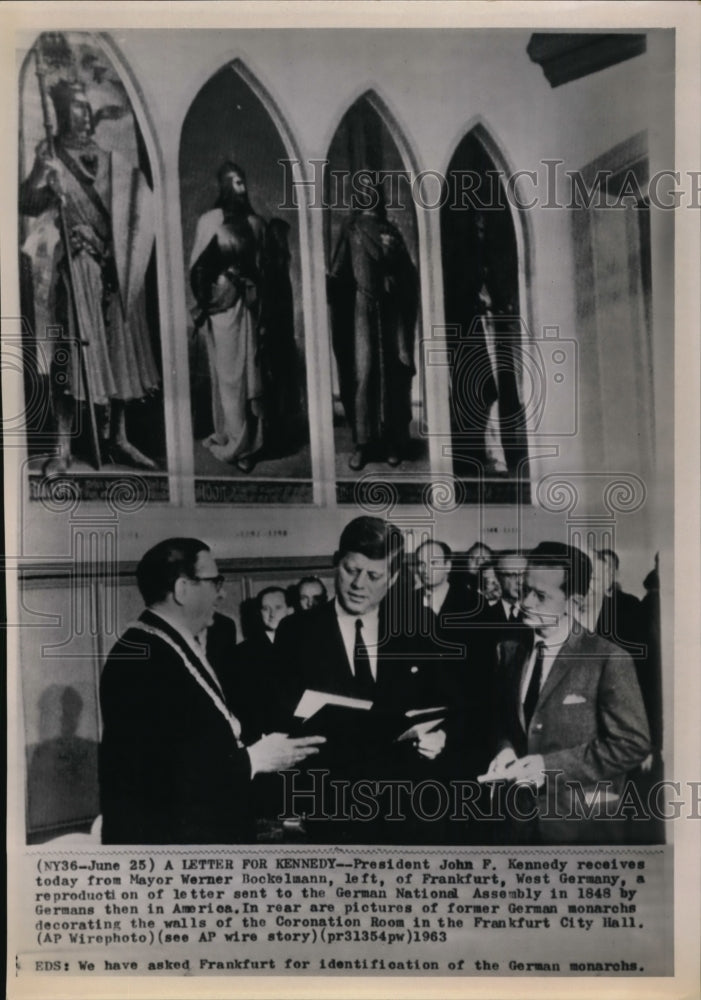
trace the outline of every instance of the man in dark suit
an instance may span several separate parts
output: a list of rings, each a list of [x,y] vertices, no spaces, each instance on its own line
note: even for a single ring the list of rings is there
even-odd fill
[[[415,555],[415,570],[420,583],[419,596],[422,604],[432,612],[440,622],[444,616],[464,615],[467,607],[467,595],[464,587],[451,578],[452,568],[452,550],[447,543],[438,540],[423,542],[417,549]]]
[[[478,613],[483,606],[485,600],[482,587],[481,573],[482,569],[494,560],[494,553],[489,546],[481,542],[476,542],[466,551],[461,563],[463,568],[460,574],[463,580],[468,596],[468,607],[472,614]]]
[[[602,549],[597,551],[596,558],[601,579],[602,601],[597,622],[597,633],[604,636],[627,650],[634,659],[640,659],[644,654],[644,642],[645,630],[643,625],[641,602],[637,597],[623,591],[617,579],[620,563],[617,553],[611,549]]]
[[[292,589],[292,603],[296,613],[303,613],[327,602],[328,596],[325,584],[317,575],[304,576]]]
[[[256,774],[293,766],[317,750],[320,740],[292,740],[277,732],[245,747],[240,723],[227,703],[221,684],[198,638],[211,623],[215,606],[222,595],[223,580],[207,545],[194,538],[172,538],[158,544],[146,553],[137,567],[137,583],[147,608],[112,648],[102,673],[100,692],[103,732],[99,758],[99,773],[103,844],[203,844],[247,842],[253,838],[251,778]]]
[[[485,662],[495,666],[497,645],[505,639],[514,639],[518,637],[518,631],[524,628],[521,607],[526,561],[524,556],[516,552],[501,552],[495,558],[494,563],[483,564],[480,571],[482,593],[485,599],[483,605],[475,615],[473,634]],[[493,590],[489,584],[492,566],[494,575]]]
[[[255,739],[261,734],[277,731],[287,719],[284,677],[278,667],[278,660],[274,643],[278,625],[292,612],[284,588],[277,586],[268,586],[254,597],[255,609],[246,639],[236,647],[230,685],[232,704],[238,708],[244,727],[244,735]]]
[[[503,624],[518,624],[522,621],[521,604],[526,566],[526,558],[518,552],[500,552],[496,560],[496,574],[499,582],[501,593],[500,599],[496,604],[502,619]]]
[[[335,599],[323,606],[285,620],[280,626],[276,640],[282,668],[295,674],[299,696],[308,689],[370,701],[375,720],[394,720],[408,710],[446,706],[454,699],[453,680],[441,661],[428,627],[419,620],[420,614],[410,588],[397,586],[403,559],[403,538],[398,528],[378,518],[359,517],[343,530],[336,555]],[[414,782],[432,773],[430,766],[442,753],[447,739],[444,729],[418,731],[412,741],[393,743],[391,732],[382,747],[360,741],[348,745],[339,737],[316,759],[320,766],[328,766],[334,778],[355,782],[359,780],[407,779]],[[382,814],[373,822],[306,823],[313,839],[364,842],[420,837],[408,824],[385,822]]]
[[[633,659],[651,733],[652,751],[634,775],[641,797],[645,802],[655,781],[663,780],[663,773],[661,754],[661,728],[660,724],[661,696],[650,628],[655,616],[645,616],[642,602],[632,594],[625,592],[618,581],[620,562],[618,554],[611,548],[596,551],[592,588],[595,613],[597,604],[596,632],[625,649]],[[637,842],[659,842],[664,839],[661,820],[651,817],[645,828],[640,822],[631,823],[631,837]]]
[[[616,577],[620,564],[618,555],[611,549],[600,549],[592,557],[593,570],[591,586],[587,598],[587,624],[595,632],[627,651],[633,660],[652,732],[652,720],[654,713],[654,696],[651,690],[651,678],[648,670],[647,629],[641,602],[637,597],[623,591]]]
[[[649,753],[649,730],[633,664],[625,652],[604,638],[585,631],[574,618],[577,602],[588,592],[592,563],[580,550],[560,543],[543,542],[528,557],[522,608],[525,623],[535,630],[528,639],[504,640],[498,647],[499,750],[482,780],[526,784],[538,790],[530,822],[510,822],[510,837],[544,843],[592,843],[617,842],[626,826],[622,819],[606,819],[605,812],[614,812],[628,775]]]
[[[447,744],[440,763],[443,780],[472,781],[490,758],[492,732],[491,717],[494,653],[496,642],[489,596],[494,593],[487,573],[492,563],[482,563],[477,572],[478,587],[472,592],[452,574],[453,560],[451,548],[443,541],[426,541],[417,548],[415,555],[416,573],[422,585],[418,592],[422,605],[430,612],[429,623],[441,651],[443,672],[449,682],[451,713],[446,725]],[[474,823],[465,825],[446,824],[444,842],[484,842],[485,832]],[[493,585],[499,595],[498,584],[492,568]]]
[[[212,622],[198,638],[200,644],[204,643],[207,660],[212,665],[229,703],[233,704],[228,696],[229,685],[234,663],[238,637],[236,622],[228,615],[214,610],[212,617]]]
[[[423,638],[417,619],[418,611],[410,595],[395,590],[403,557],[403,540],[400,530],[378,518],[360,517],[351,522],[343,532],[334,559],[336,568],[335,599],[300,616],[293,616],[281,623],[276,641],[281,661],[296,678],[299,695],[307,689],[377,701],[378,697],[390,697],[394,708],[414,708],[422,704],[424,694],[436,691],[434,678],[417,664],[421,653],[435,653],[425,628]]]

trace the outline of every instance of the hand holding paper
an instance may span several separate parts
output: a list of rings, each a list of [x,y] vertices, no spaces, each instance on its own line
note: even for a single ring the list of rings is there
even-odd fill
[[[440,729],[419,734],[416,746],[419,754],[424,757],[430,760],[434,759],[443,751],[446,741],[446,734],[444,730]]]
[[[443,751],[446,741],[446,732],[438,727],[444,722],[444,718],[431,718],[427,720],[416,722],[397,738],[397,742],[412,741],[420,754],[428,759],[433,760]],[[421,714],[422,710],[413,710],[406,713],[407,718]],[[437,710],[427,710],[432,713]]]
[[[333,705],[358,710],[367,711],[372,708],[372,701],[324,692],[311,689],[307,689],[302,696],[294,712],[295,717],[306,720],[310,718],[327,705]]]
[[[507,770],[518,760],[512,747],[508,746],[501,750],[492,760],[486,773],[478,776],[477,780],[482,783],[503,780],[508,780],[510,776]]]
[[[510,768],[508,773],[509,779],[517,783],[526,783],[533,784],[538,788],[543,785],[545,781],[543,756],[539,754],[531,754],[516,760]]]
[[[521,758],[517,758],[512,747],[506,747],[496,755],[492,761],[486,774],[478,776],[478,782],[490,782],[502,780],[512,781],[516,783],[529,783],[539,787],[544,783],[544,760],[542,755],[536,754],[527,755]]]

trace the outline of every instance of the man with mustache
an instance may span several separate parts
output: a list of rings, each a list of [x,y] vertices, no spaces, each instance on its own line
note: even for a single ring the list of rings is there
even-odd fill
[[[66,241],[56,258],[52,314],[63,338],[54,353],[51,368],[52,397],[57,427],[57,454],[46,461],[45,475],[64,474],[72,465],[71,441],[75,437],[74,416],[88,399],[96,406],[102,460],[153,471],[157,464],[128,441],[125,404],[144,399],[158,390],[160,382],[147,319],[145,281],[154,236],[151,209],[152,192],[141,170],[116,152],[109,152],[95,141],[95,125],[103,108],[94,113],[81,81],[60,79],[49,89],[57,120],[53,157],[46,139],[39,144],[33,168],[20,187],[19,206],[22,213],[33,218],[51,212],[57,227],[61,212],[65,221]],[[120,117],[127,112],[122,108],[112,108],[107,116]],[[81,349],[85,356],[81,372]]]

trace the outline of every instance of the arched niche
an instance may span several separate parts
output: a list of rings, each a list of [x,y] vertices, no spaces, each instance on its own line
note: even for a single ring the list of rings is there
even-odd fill
[[[407,399],[408,433],[398,450],[402,475],[429,472],[428,447],[422,432],[425,425],[423,375],[420,366],[419,226],[410,183],[417,170],[408,143],[393,115],[374,90],[368,90],[353,102],[342,117],[334,133],[327,152],[324,185],[324,236],[327,267],[332,343],[334,358],[332,380],[337,481],[357,478],[360,471],[349,466],[358,442],[357,399],[352,398],[357,390],[356,365],[359,331],[353,291],[358,285],[357,276],[343,259],[349,257],[346,235],[358,217],[374,209],[375,200],[366,193],[376,180],[381,187],[386,206],[386,219],[396,234],[382,236],[391,246],[402,243],[409,265],[388,278],[399,283],[398,303],[414,300],[415,310],[408,309],[406,325],[414,327],[401,343],[405,361],[410,360],[414,372],[410,377],[404,364],[398,387],[388,383],[385,395],[402,394]],[[368,447],[368,458],[361,468],[391,476],[393,466],[386,463],[393,449],[392,432],[384,436],[379,431]],[[377,325],[371,320],[366,348],[375,351],[379,337]],[[346,284],[342,296],[338,296],[338,277]],[[352,316],[351,323],[339,323],[339,317]],[[339,488],[339,501],[351,496]],[[375,255],[383,255],[378,241]],[[370,379],[380,379],[374,369]],[[376,270],[370,280],[375,280],[380,273]]]
[[[52,88],[63,80],[79,85],[90,108],[91,140],[105,155],[99,178],[84,183],[85,203],[99,204],[110,234],[100,256],[102,274],[92,288],[82,290],[105,317],[106,360],[90,360],[99,355],[94,321],[82,323],[87,372],[95,366],[102,370],[96,381],[106,386],[105,367],[112,371],[114,389],[97,393],[94,425],[99,442],[101,473],[107,476],[136,470],[147,479],[150,499],[167,499],[166,438],[163,399],[163,374],[158,265],[161,248],[156,199],[160,193],[161,163],[155,137],[135,83],[109,38],[89,32],[64,32],[39,35],[22,60],[19,77],[19,217],[20,291],[24,323],[25,391],[48,404],[34,407],[27,427],[30,477],[41,480],[45,461],[57,447],[56,408],[49,403],[62,390],[62,338],[66,335],[68,300],[62,313],[56,294],[61,281],[58,260],[64,256],[59,210],[26,193],[39,144],[46,141],[48,129],[59,147],[61,140]],[[74,475],[86,500],[102,497],[105,490],[90,477],[98,465],[84,390],[80,388],[70,435],[71,464],[68,473]],[[147,468],[110,446],[109,434],[122,418],[114,413],[115,403],[123,412],[127,440],[155,465]],[[115,336],[114,314],[105,303],[119,300],[120,334]],[[39,48],[45,93],[43,105],[35,56]],[[67,237],[79,214],[66,209]]]
[[[229,502],[311,500],[311,471],[305,365],[305,332],[302,298],[299,213],[289,188],[292,176],[286,161],[299,158],[280,113],[263,87],[238,59],[219,69],[199,90],[185,117],[180,138],[179,165],[186,293],[190,315],[190,364],[197,501],[204,502]],[[236,164],[244,174],[250,208],[244,212],[246,236],[257,262],[251,271],[251,300],[247,374],[243,379],[228,377],[240,360],[219,351],[213,334],[218,320],[197,302],[193,282],[193,266],[207,266],[207,275],[221,274],[227,263],[218,251],[203,257],[200,240],[211,224],[221,236],[220,223],[225,226],[220,203],[220,168],[227,162]],[[217,415],[218,400],[228,406],[245,397],[250,431],[244,431],[250,444],[238,453],[236,447],[220,446],[233,423]],[[232,317],[232,336],[242,329]],[[249,456],[251,469],[240,458]]]
[[[450,403],[453,469],[460,478],[527,480],[528,474],[527,422],[529,405],[533,404],[534,381],[524,314],[523,274],[526,242],[521,220],[513,213],[503,179],[510,174],[498,147],[483,124],[476,124],[457,144],[446,171],[447,195],[441,208],[441,236],[445,315],[450,360]]]

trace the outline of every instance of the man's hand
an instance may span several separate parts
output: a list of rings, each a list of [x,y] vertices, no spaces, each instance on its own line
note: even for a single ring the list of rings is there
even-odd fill
[[[325,736],[313,736],[294,739],[283,733],[273,733],[264,736],[254,744],[247,748],[251,764],[251,776],[261,773],[274,772],[292,767],[299,763],[311,755],[318,753],[318,747],[326,742]]]
[[[441,729],[428,732],[420,732],[415,743],[416,749],[420,755],[430,760],[434,759],[443,751],[446,741],[446,735],[445,731]]]
[[[536,788],[540,788],[545,782],[544,765],[544,760],[542,755],[538,754],[531,754],[516,760],[513,764],[509,766],[507,774],[508,778],[518,784],[523,783],[534,784]]]
[[[478,781],[483,783],[508,779],[509,775],[507,770],[518,760],[512,747],[508,746],[501,750],[492,760],[486,773],[477,777]]]
[[[538,754],[527,755],[521,758],[517,758],[512,747],[506,747],[493,759],[486,774],[478,776],[478,782],[488,782],[502,780],[512,781],[518,784],[524,783],[534,784],[538,789],[545,781],[543,756]]]
[[[57,158],[50,156],[48,141],[43,139],[38,145],[36,149],[36,153],[38,174],[36,181],[38,186],[46,184],[60,197],[64,196],[60,178],[61,168],[60,163]]]

